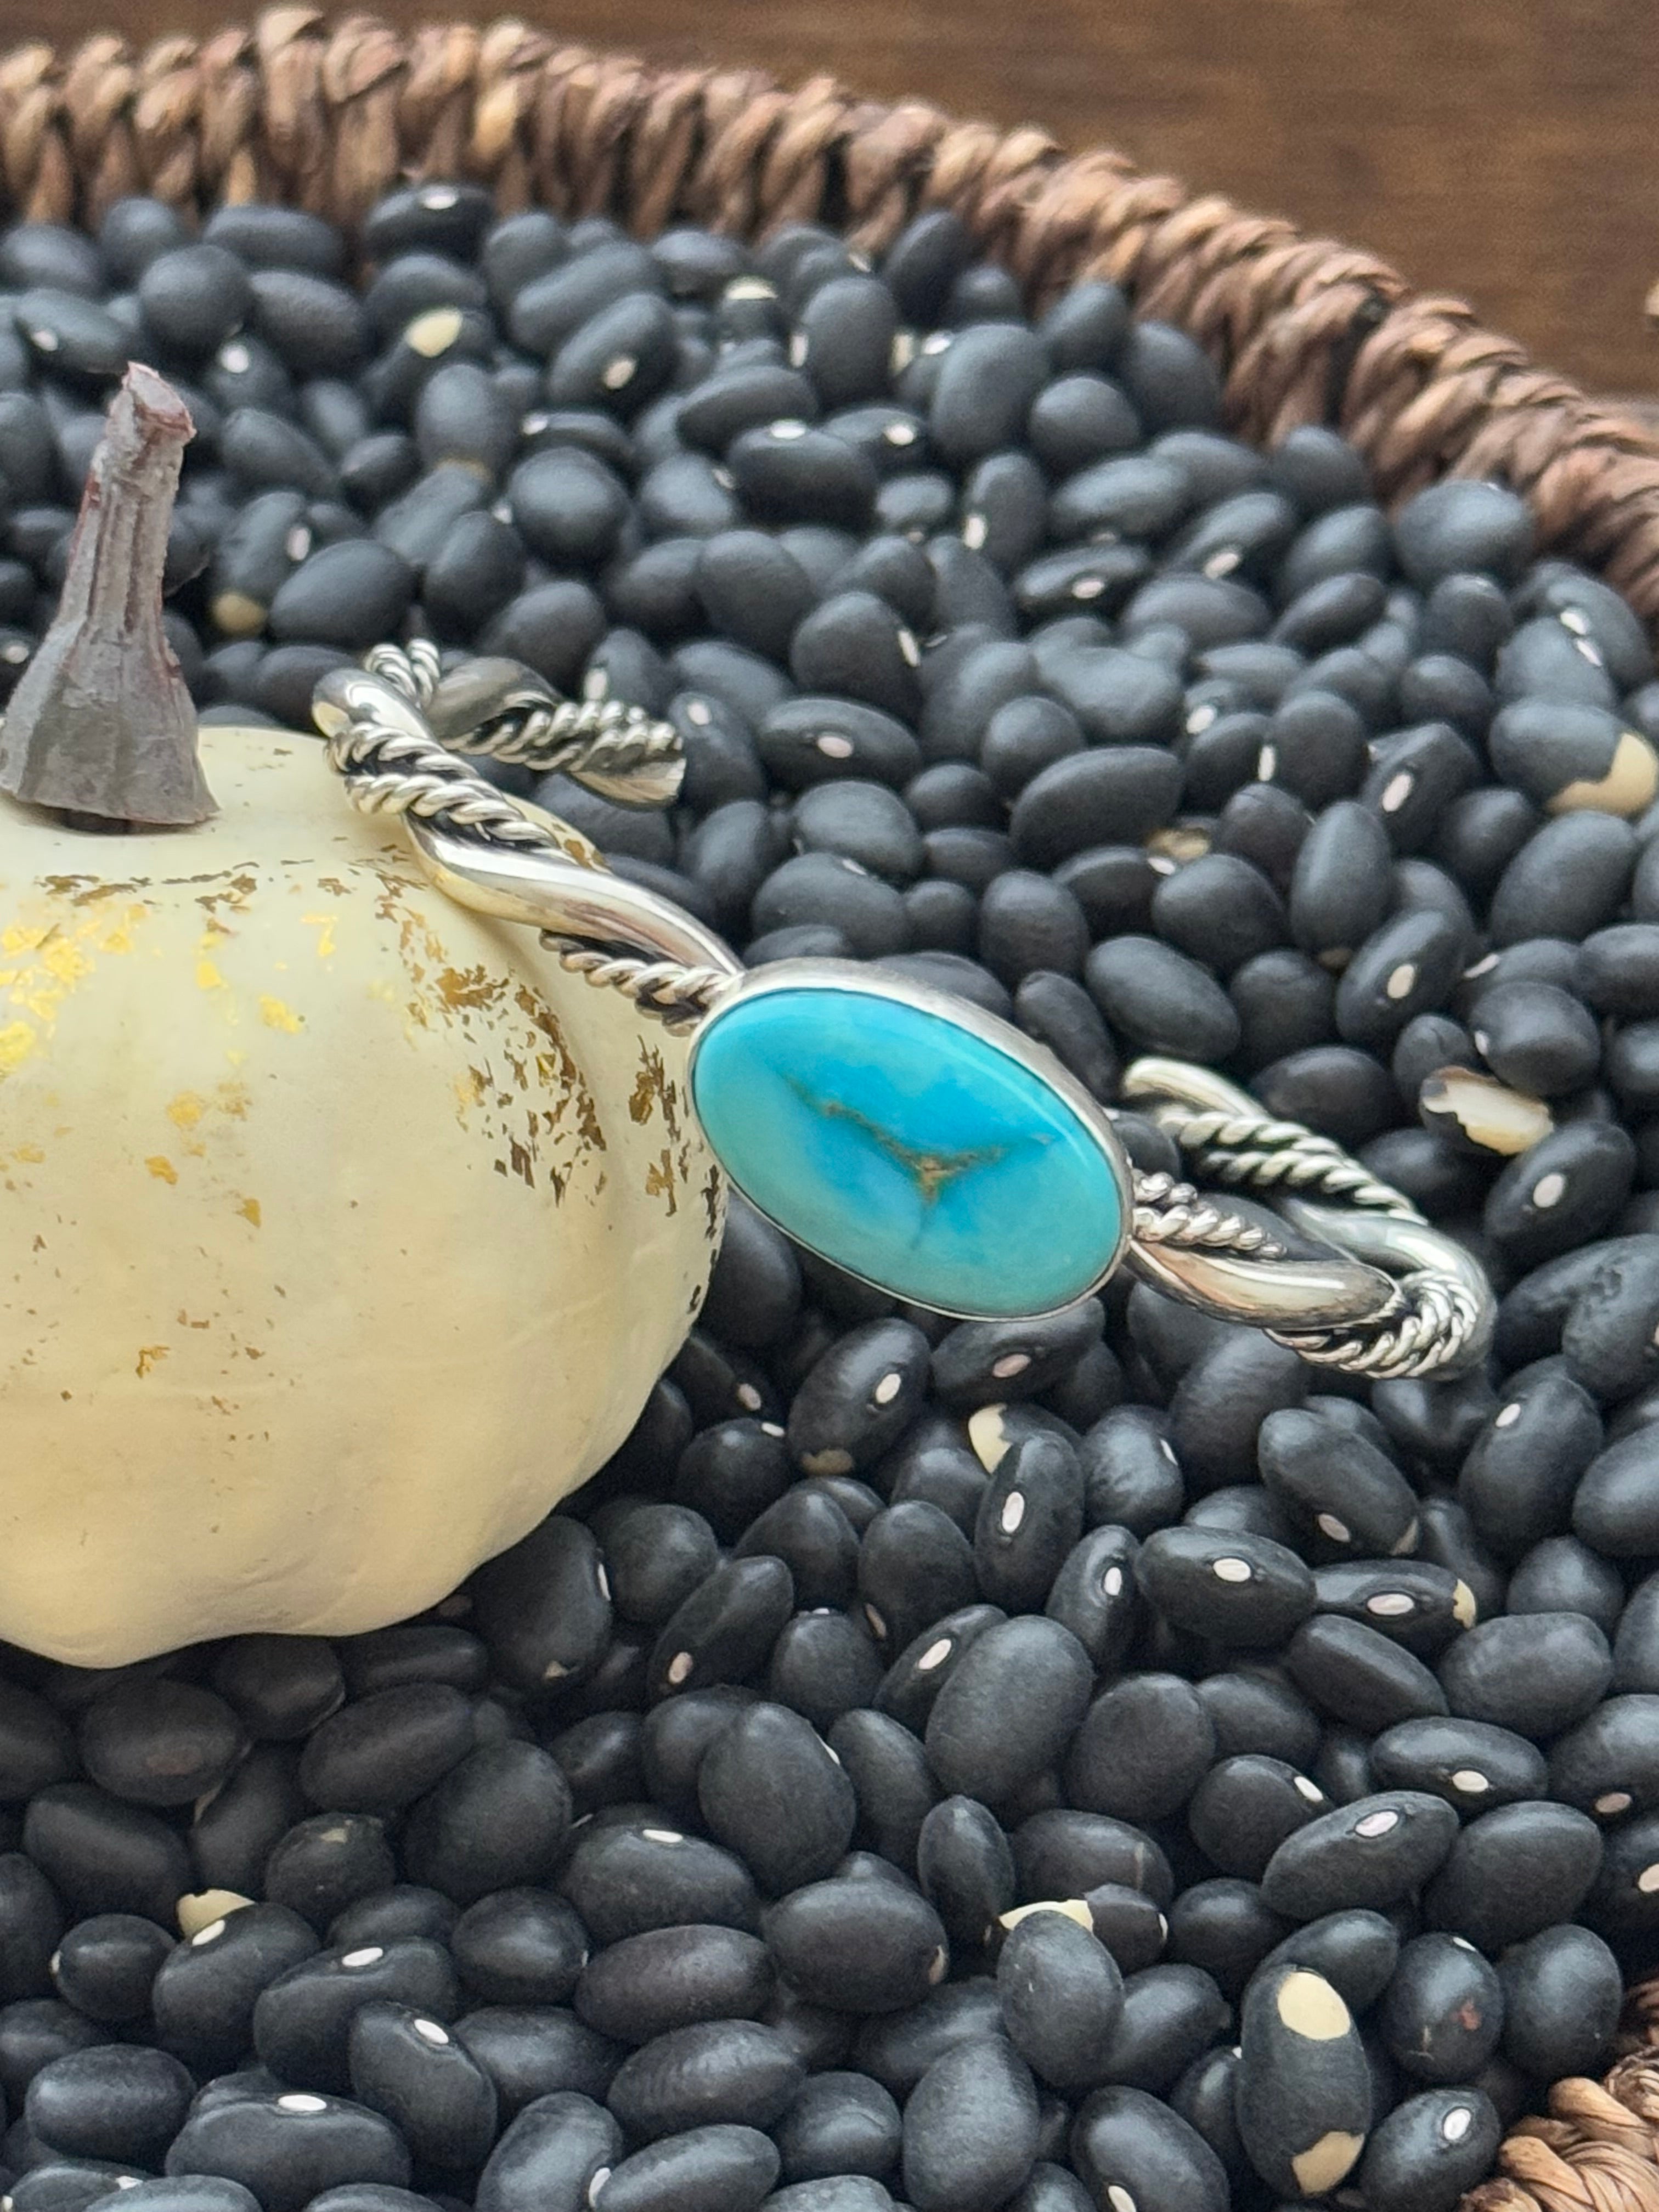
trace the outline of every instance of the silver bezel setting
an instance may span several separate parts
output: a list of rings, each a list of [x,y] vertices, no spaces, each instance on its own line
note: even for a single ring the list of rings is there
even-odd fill
[[[813,958],[781,961],[740,975],[694,1033],[688,1066],[688,1084],[695,1109],[696,1062],[702,1042],[726,1013],[743,1003],[777,993],[822,990],[877,999],[908,1006],[959,1030],[1016,1063],[1060,1098],[1092,1139],[1113,1176],[1119,1200],[1118,1234],[1109,1261],[1093,1280],[1059,1305],[1018,1316],[964,1305],[928,1306],[925,1309],[958,1320],[1039,1319],[1101,1289],[1121,1265],[1132,1233],[1134,1199],[1131,1167],[1107,1111],[1047,1048],[999,1018],[948,992],[850,962]],[[852,1278],[891,1295],[891,1286],[863,1274],[806,1242],[790,1224],[779,1220],[751,1197],[722,1159],[721,1170],[750,1202],[787,1236]]]

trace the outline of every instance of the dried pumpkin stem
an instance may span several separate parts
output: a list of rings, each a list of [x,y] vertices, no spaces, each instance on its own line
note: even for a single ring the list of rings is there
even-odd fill
[[[112,403],[88,473],[57,616],[15,691],[0,730],[0,792],[60,812],[82,826],[110,829],[191,824],[208,819],[216,810],[198,759],[196,711],[162,626],[163,573],[183,448],[194,432],[185,403],[155,372],[134,362]]]

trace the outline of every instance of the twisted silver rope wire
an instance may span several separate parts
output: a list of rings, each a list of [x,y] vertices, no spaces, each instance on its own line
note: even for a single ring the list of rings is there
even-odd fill
[[[604,696],[574,700],[560,697],[529,669],[523,669],[507,690],[498,709],[466,726],[445,727],[441,740],[450,750],[545,774],[563,771],[621,784],[680,758],[680,738],[673,726],[633,703]],[[369,671],[392,683],[423,713],[440,697],[443,673],[438,651],[429,640],[416,640],[406,646],[382,645],[374,647],[364,661]]]
[[[1454,1363],[1475,1340],[1481,1317],[1478,1304],[1462,1285],[1449,1278],[1424,1269],[1400,1277],[1395,1286],[1398,1311],[1345,1329],[1305,1333],[1271,1328],[1266,1333],[1309,1362],[1374,1380],[1390,1380],[1430,1372]]]
[[[1139,1242],[1227,1252],[1264,1260],[1284,1256],[1285,1248],[1261,1226],[1221,1209],[1193,1186],[1165,1172],[1133,1171],[1133,1236]]]
[[[1161,1100],[1149,1107],[1151,1118],[1171,1136],[1200,1175],[1228,1186],[1326,1199],[1404,1221],[1421,1222],[1425,1217],[1401,1193],[1376,1179],[1333,1141],[1298,1124],[1267,1115],[1196,1108],[1183,1101]],[[1414,1269],[1396,1279],[1389,1304],[1369,1320],[1339,1328],[1299,1331],[1280,1328],[1265,1332],[1310,1363],[1380,1381],[1424,1373],[1452,1364],[1474,1343],[1484,1322],[1481,1304],[1462,1284],[1435,1270]]]
[[[607,953],[576,939],[543,931],[539,942],[556,956],[565,971],[580,975],[592,987],[616,989],[676,1035],[689,1032],[712,1011],[714,1005],[732,988],[733,979],[729,971]]]
[[[433,740],[387,726],[365,715],[355,717],[327,738],[328,751],[352,804],[364,814],[415,815],[452,831],[520,848],[563,849],[558,839],[492,785],[468,770],[464,762]]]
[[[1151,1117],[1170,1135],[1200,1172],[1232,1188],[1245,1186],[1267,1192],[1286,1188],[1303,1196],[1320,1196],[1402,1218],[1422,1218],[1402,1194],[1376,1179],[1335,1144],[1300,1125],[1267,1115],[1236,1115],[1194,1109],[1176,1101],[1154,1106]]]

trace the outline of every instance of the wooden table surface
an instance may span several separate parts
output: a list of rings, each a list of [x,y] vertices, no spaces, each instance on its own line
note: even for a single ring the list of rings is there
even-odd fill
[[[873,96],[923,95],[961,115],[1041,125],[1073,147],[1111,143],[1138,162],[1386,256],[1420,289],[1458,293],[1548,364],[1603,391],[1641,394],[1659,389],[1659,340],[1644,325],[1643,297],[1659,272],[1659,8],[1649,0],[564,0],[535,20],[576,41],[631,50],[657,60],[750,62],[792,80],[824,71]],[[130,38],[216,27],[232,15],[227,0],[12,0],[3,42],[42,36],[62,45],[117,21]],[[409,24],[445,14],[444,0],[384,0],[377,11]]]

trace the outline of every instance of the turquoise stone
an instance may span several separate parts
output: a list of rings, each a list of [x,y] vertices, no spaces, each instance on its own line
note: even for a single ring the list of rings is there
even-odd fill
[[[708,1018],[696,1042],[690,1073],[694,1106],[711,1146],[732,1181],[759,1209],[807,1248],[901,1298],[950,1313],[1006,1317],[1046,1312],[1090,1291],[1112,1265],[1122,1237],[1127,1190],[1113,1142],[1050,1082],[972,1025],[915,1003],[816,981],[738,994]]]

